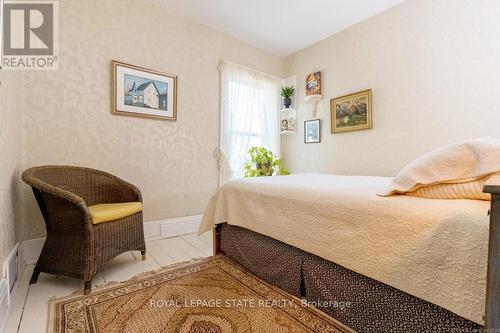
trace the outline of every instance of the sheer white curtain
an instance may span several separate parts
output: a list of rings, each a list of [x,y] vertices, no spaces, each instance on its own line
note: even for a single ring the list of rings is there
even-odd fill
[[[244,165],[248,160],[248,149],[253,146],[262,146],[280,156],[279,114],[281,79],[276,77],[225,61],[221,61],[220,67],[221,85],[221,122],[220,145],[217,155],[219,162],[219,185],[231,179],[243,177]]]

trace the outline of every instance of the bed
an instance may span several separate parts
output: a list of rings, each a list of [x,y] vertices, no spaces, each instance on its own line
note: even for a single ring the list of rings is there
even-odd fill
[[[304,174],[282,177],[265,177],[232,181],[221,188],[208,204],[200,228],[201,233],[216,227],[216,252],[222,252],[267,280],[293,293],[312,301],[339,301],[339,295],[357,303],[355,308],[340,311],[336,306],[325,306],[322,310],[359,331],[381,331],[422,332],[423,327],[428,330],[447,332],[451,330],[466,332],[482,329],[484,312],[491,310],[490,323],[497,319],[497,310],[485,305],[487,282],[489,223],[488,211],[491,202],[479,200],[441,200],[402,196],[382,197],[378,195],[386,189],[392,178],[384,177],[344,176],[320,174]],[[496,285],[489,275],[488,287]],[[396,322],[399,318],[406,318],[404,323]]]

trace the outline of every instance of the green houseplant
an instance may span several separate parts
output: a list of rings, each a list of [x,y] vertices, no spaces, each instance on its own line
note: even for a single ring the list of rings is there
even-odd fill
[[[245,177],[249,177],[272,176],[273,174],[280,175],[288,175],[289,173],[287,169],[283,165],[282,159],[279,159],[272,151],[268,150],[263,147],[251,147],[248,152],[250,156],[250,162],[245,164],[245,171],[244,173]]]
[[[289,108],[291,104],[291,97],[294,95],[295,87],[291,86],[283,86],[281,90],[281,95],[283,98],[283,103],[285,107],[285,108]]]

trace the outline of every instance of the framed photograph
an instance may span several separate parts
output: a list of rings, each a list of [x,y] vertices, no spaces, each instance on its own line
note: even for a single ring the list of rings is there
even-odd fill
[[[177,116],[177,76],[123,63],[117,61],[113,61],[113,103],[112,112],[118,114],[122,114],[172,120],[176,120]]]
[[[359,92],[335,98],[330,100],[331,118],[331,132],[335,133],[359,130],[370,129],[373,127],[372,116],[372,91],[370,89]]]
[[[306,76],[306,96],[315,95],[321,95],[321,73],[319,70],[318,72],[312,73]]]
[[[321,141],[321,123],[320,119],[312,119],[314,120],[309,120],[304,122],[304,143],[320,143]]]

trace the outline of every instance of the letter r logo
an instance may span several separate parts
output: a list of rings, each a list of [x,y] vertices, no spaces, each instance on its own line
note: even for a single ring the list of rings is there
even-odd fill
[[[54,49],[54,12],[52,3],[31,3],[17,2],[15,3],[6,3],[4,7],[4,55],[53,55]]]

